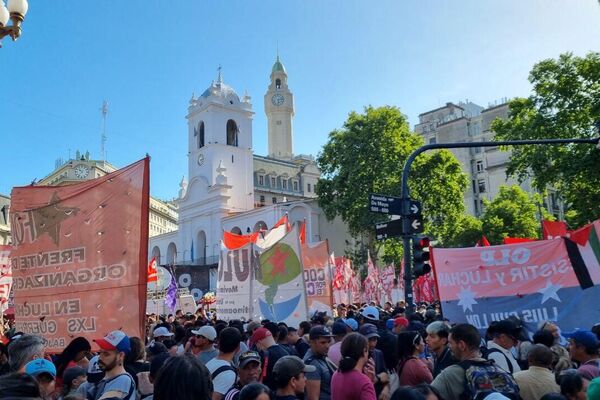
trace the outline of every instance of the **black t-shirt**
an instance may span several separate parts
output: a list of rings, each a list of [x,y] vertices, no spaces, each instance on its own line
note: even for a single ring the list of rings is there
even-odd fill
[[[301,359],[303,359],[306,353],[310,347],[308,343],[302,338],[299,338],[295,345],[296,352]]]
[[[433,378],[437,377],[441,372],[441,371],[450,366],[459,363],[454,357],[452,353],[448,347],[446,347],[440,356],[435,358],[434,361]]]
[[[134,380],[136,387],[139,387],[139,384],[137,374],[140,372],[149,372],[150,368],[150,363],[146,362],[136,361],[136,362],[124,364],[124,369],[125,367],[126,372],[130,374]]]
[[[290,354],[282,346],[275,344],[262,353],[262,357],[263,361],[262,364],[264,369],[266,365],[266,371],[262,373],[265,374],[262,383],[269,387],[272,391],[276,391],[276,386],[273,374],[273,368],[276,362],[281,358]]]

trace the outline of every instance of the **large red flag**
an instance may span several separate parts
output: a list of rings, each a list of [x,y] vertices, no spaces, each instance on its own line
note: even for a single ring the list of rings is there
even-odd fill
[[[143,337],[145,320],[147,268],[149,193],[149,157],[102,177],[71,185],[59,186],[29,186],[12,188],[11,231],[14,245],[11,256],[14,287],[16,330],[41,335],[47,340],[46,349],[50,352],[61,352],[73,337],[83,336],[93,344],[92,340],[103,336],[112,330],[121,329],[128,335]]]
[[[543,220],[542,222],[543,240],[553,239],[559,237],[566,237],[568,234],[568,230],[567,225],[565,221],[553,221]]]
[[[157,274],[156,261],[156,257],[153,257],[148,266],[147,275],[147,282],[157,282],[158,278]]]

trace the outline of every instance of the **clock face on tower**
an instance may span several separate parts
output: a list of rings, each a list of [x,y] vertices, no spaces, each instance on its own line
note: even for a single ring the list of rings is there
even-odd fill
[[[277,106],[281,106],[284,102],[284,97],[282,94],[276,93],[278,94],[274,94],[271,99],[273,105]]]
[[[80,179],[83,179],[87,177],[89,173],[90,172],[88,167],[84,165],[79,165],[75,167],[74,172],[76,177]]]

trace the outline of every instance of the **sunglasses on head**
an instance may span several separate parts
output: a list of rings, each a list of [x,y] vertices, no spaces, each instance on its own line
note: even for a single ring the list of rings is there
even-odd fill
[[[420,343],[421,335],[417,333],[413,339],[413,345],[416,345]]]

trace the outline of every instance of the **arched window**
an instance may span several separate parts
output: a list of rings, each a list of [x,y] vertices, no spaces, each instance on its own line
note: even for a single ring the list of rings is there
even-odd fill
[[[160,249],[158,246],[154,246],[152,250],[152,257],[157,259],[156,260],[157,265],[160,265],[161,263],[161,256]]]
[[[195,256],[200,266],[201,265],[205,265],[206,261],[206,235],[204,231],[200,231],[197,235],[197,242],[196,240],[198,250],[197,251],[196,256]]]
[[[263,230],[267,230],[267,226],[265,222],[263,221],[258,221],[254,226],[254,227],[253,231],[256,232]]]
[[[231,233],[239,235],[243,234],[242,233],[242,232],[240,228],[236,226],[237,227],[235,227],[231,229]]]
[[[204,147],[205,143],[205,125],[203,121],[201,121],[198,128],[198,148],[200,148]]]
[[[227,123],[226,127],[227,135],[227,145],[236,146],[238,146],[238,129],[237,125],[234,120],[228,120]]]
[[[167,265],[174,265],[177,260],[177,249],[175,243],[172,242],[168,245],[167,250],[167,259],[166,261]]]
[[[276,79],[275,85],[276,87],[276,89],[281,89],[281,81],[280,79]]]

